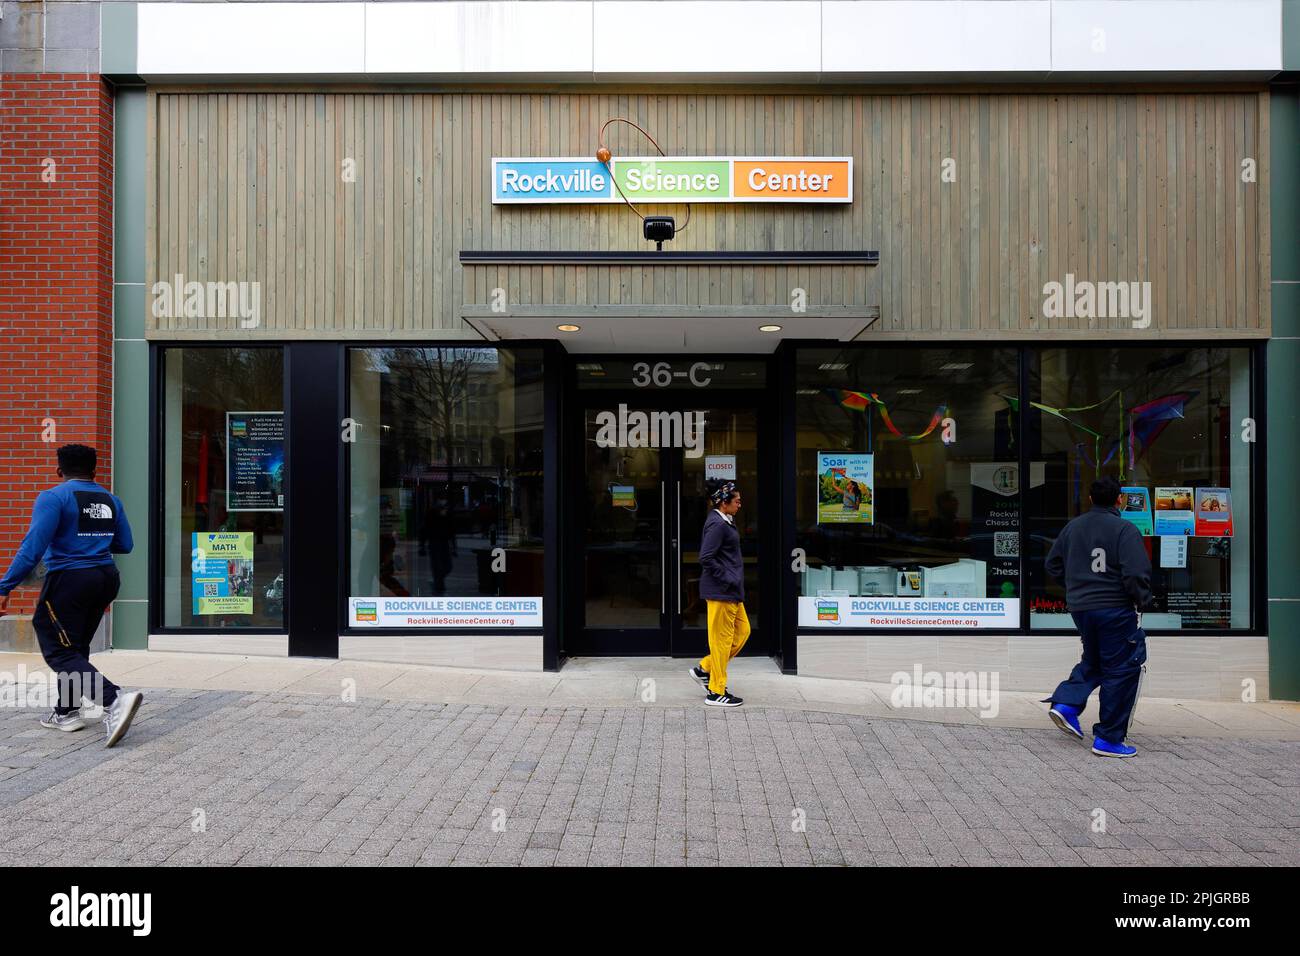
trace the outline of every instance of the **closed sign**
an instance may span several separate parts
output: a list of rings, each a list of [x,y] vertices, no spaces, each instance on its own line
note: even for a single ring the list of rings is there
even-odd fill
[[[736,455],[720,455],[718,456],[706,456],[705,467],[705,479],[736,480]]]

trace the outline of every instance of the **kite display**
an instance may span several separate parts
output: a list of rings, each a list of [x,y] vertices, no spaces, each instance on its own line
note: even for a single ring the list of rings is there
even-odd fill
[[[824,390],[843,407],[855,411],[869,412],[873,406],[879,409],[882,420],[892,434],[906,441],[919,441],[931,434],[947,415],[949,407],[946,402],[937,407],[927,427],[921,432],[911,435],[904,434],[895,424],[890,415],[886,404],[877,393],[831,388]],[[868,428],[870,429],[871,417],[868,413]],[[868,447],[872,447],[869,430]]]
[[[1184,405],[1199,393],[1193,391],[1164,396],[1129,409],[1128,454],[1130,464],[1135,466],[1140,456],[1136,449],[1140,441],[1143,455],[1172,421],[1184,418]]]
[[[1138,461],[1151,447],[1171,421],[1184,418],[1185,405],[1199,393],[1194,391],[1171,394],[1125,409],[1122,392],[1118,389],[1104,399],[1091,405],[1058,408],[1031,401],[1030,406],[1064,421],[1068,425],[1091,436],[1093,448],[1091,456],[1084,441],[1074,446],[1078,456],[1098,472],[1119,453],[1119,475],[1127,479]],[[1103,407],[1115,398],[1119,399],[1120,417],[1118,434],[1124,437],[1113,439],[1102,456],[1103,434],[1072,418],[1071,413],[1088,412]],[[999,394],[1015,414],[1019,411],[1019,397]],[[1080,462],[1075,462],[1075,482],[1079,481]],[[1129,421],[1126,429],[1124,423],[1125,415]]]
[[[1128,479],[1140,458],[1147,452],[1171,422],[1185,417],[1185,405],[1199,393],[1194,391],[1169,394],[1129,408],[1125,407],[1122,391],[1117,389],[1100,401],[1085,406],[1057,407],[1030,401],[1031,407],[1059,419],[1072,428],[1091,436],[1091,441],[1076,442],[1075,484],[1079,485],[1081,465],[1084,461],[1097,473],[1118,455],[1118,468],[1121,478]],[[904,434],[892,420],[888,407],[877,392],[826,388],[825,392],[843,408],[867,413],[868,447],[872,447],[871,436],[872,408],[878,409],[882,420],[891,433],[902,440],[916,442],[928,437],[950,412],[947,402],[936,408],[926,428],[917,434]],[[1118,406],[1117,436],[1103,447],[1107,435],[1079,421],[1078,416],[1107,407],[1113,400]],[[999,394],[1014,414],[1020,413],[1019,397]]]

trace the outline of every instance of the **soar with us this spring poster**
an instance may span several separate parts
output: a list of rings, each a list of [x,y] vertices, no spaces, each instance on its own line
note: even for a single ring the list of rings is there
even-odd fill
[[[817,519],[818,523],[843,523],[874,524],[874,484],[873,455],[826,452],[817,452]]]

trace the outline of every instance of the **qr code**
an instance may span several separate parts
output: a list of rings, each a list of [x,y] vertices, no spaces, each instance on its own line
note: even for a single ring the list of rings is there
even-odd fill
[[[203,597],[215,597],[219,596],[219,583],[215,582],[205,582],[203,585]]]
[[[994,532],[994,556],[1002,558],[1019,558],[1019,534],[1015,532]]]

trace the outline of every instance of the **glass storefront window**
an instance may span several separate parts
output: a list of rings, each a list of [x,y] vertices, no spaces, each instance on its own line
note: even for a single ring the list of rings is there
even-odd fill
[[[358,628],[517,627],[540,626],[545,560],[543,545],[543,365],[540,349],[391,347],[349,349],[349,415],[356,431],[347,445],[350,507],[348,624]]]
[[[1043,562],[1063,524],[1090,506],[1087,489],[1098,475],[1112,475],[1121,482],[1124,513],[1145,534],[1153,570],[1154,606],[1144,614],[1143,625],[1148,630],[1242,629],[1251,627],[1251,442],[1241,440],[1241,421],[1251,415],[1251,362],[1248,348],[1059,348],[1030,351],[1030,406],[1026,439],[1031,458],[1044,469],[1044,483],[1032,490],[1027,502],[1030,623],[1032,628],[1072,628],[1062,587],[1046,575]]]
[[[801,627],[926,628],[1017,628],[1020,620],[1019,505],[1019,461],[1011,402],[1017,390],[1019,355],[1015,348],[852,348],[799,350],[796,360],[796,545],[806,553],[807,570],[800,575],[798,620]]]
[[[174,347],[164,350],[162,429],[163,626],[184,629],[285,628],[285,516],[287,481],[285,453],[283,351],[277,348]]]

